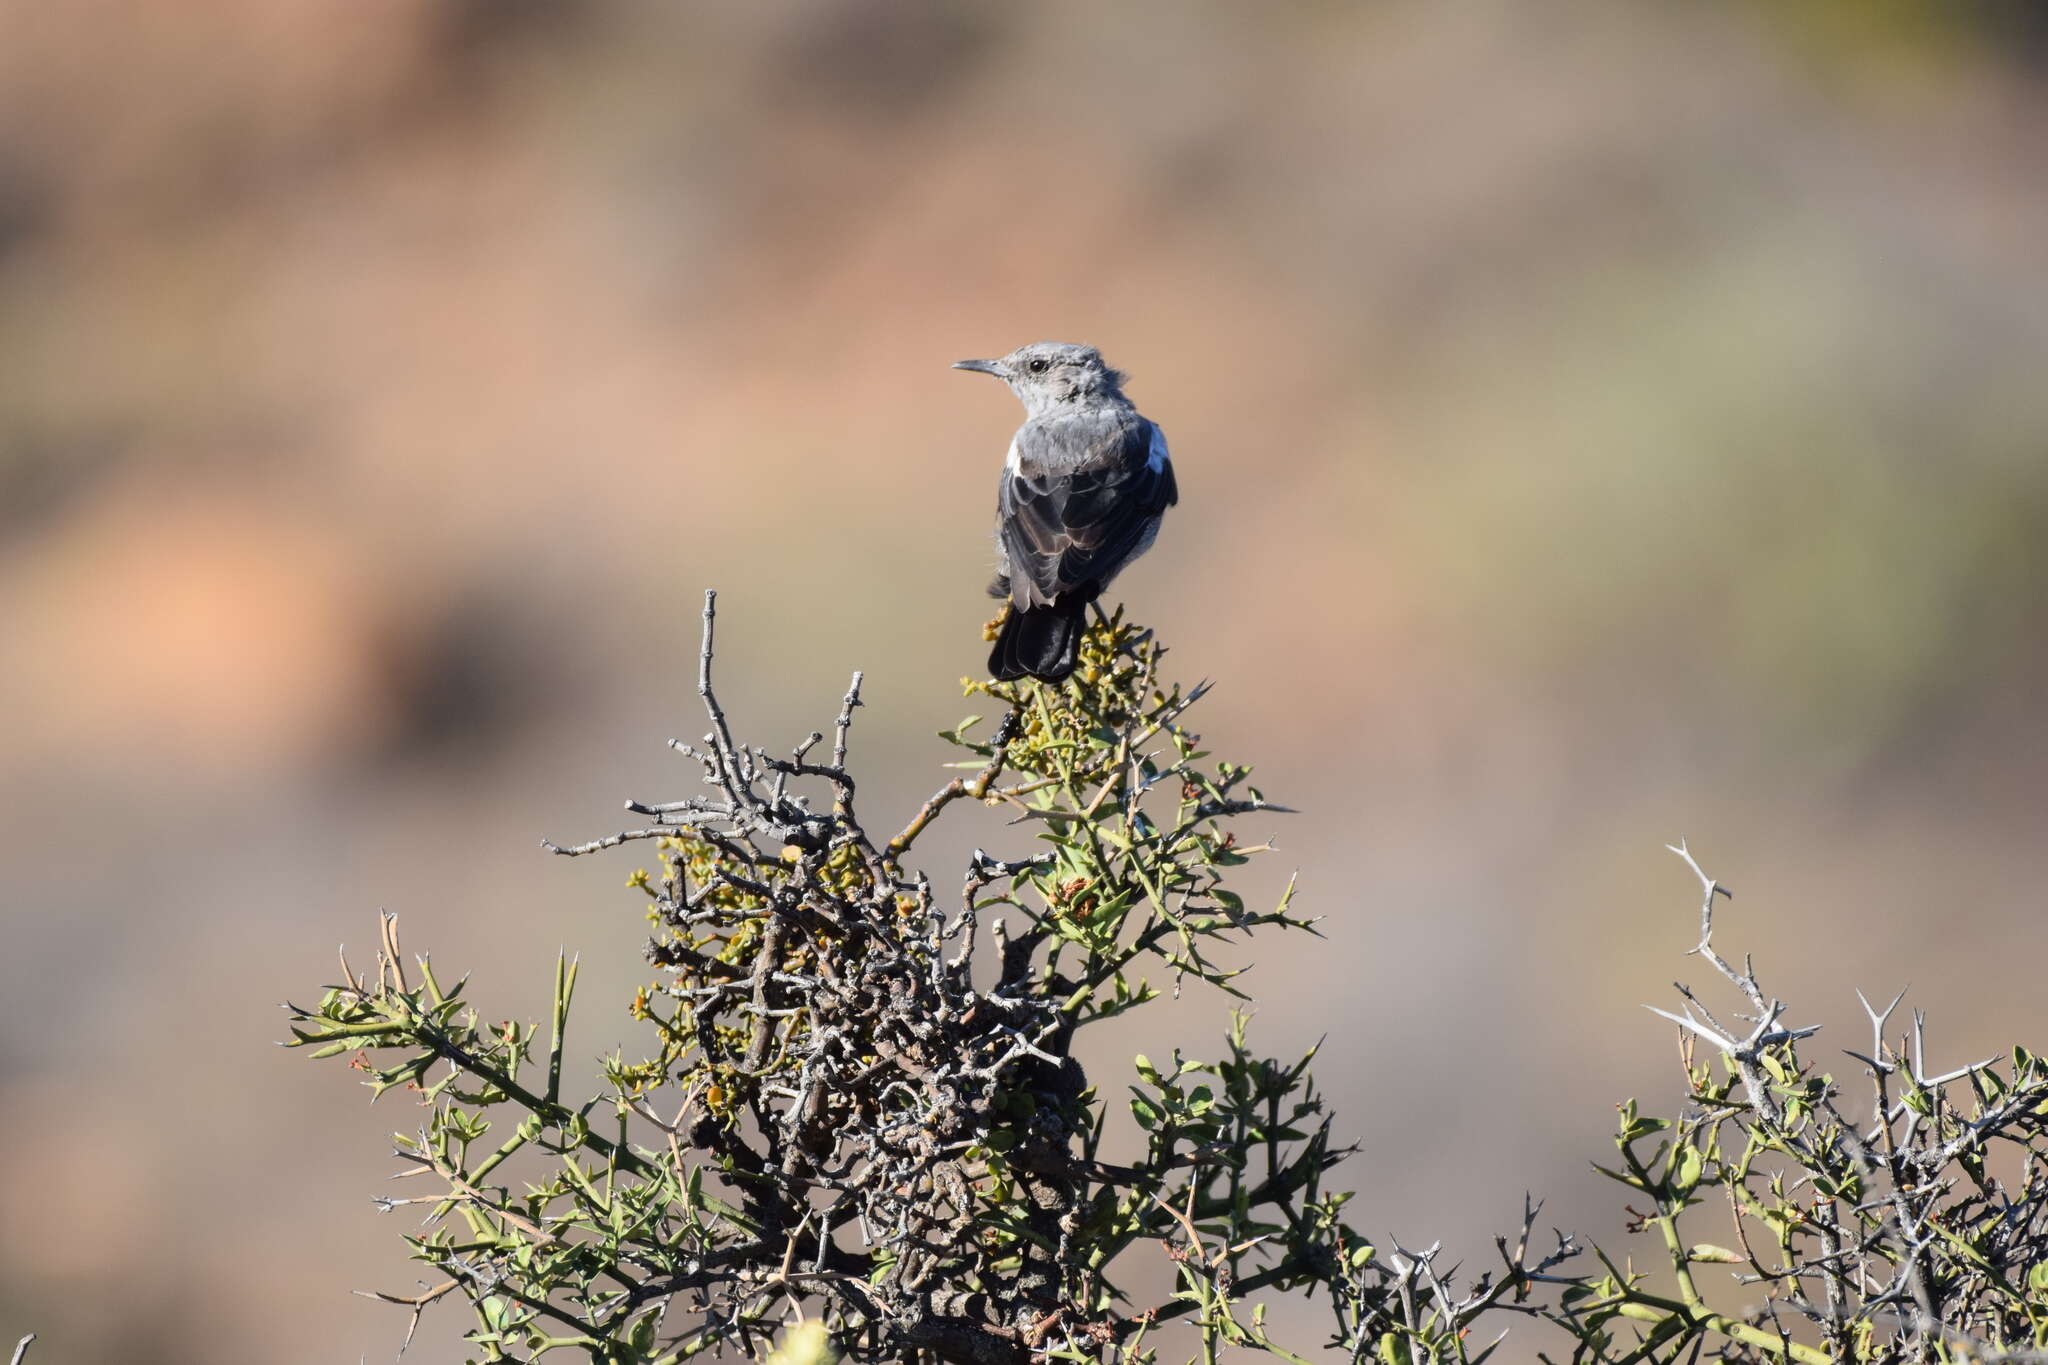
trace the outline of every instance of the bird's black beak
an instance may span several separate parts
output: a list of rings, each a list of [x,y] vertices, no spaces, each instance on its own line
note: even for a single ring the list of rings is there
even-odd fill
[[[969,359],[955,362],[952,368],[984,373],[1007,379],[1007,372],[999,361],[984,359]]]

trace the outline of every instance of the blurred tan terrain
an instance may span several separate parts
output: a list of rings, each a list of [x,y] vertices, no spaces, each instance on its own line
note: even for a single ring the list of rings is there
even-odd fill
[[[2048,1034],[2041,882],[2048,753],[2048,30],[2026,4],[1629,5],[784,3],[770,5],[0,0],[0,1336],[37,1328],[52,1362],[353,1362],[395,1351],[404,1317],[344,1291],[410,1286],[401,1215],[373,1212],[402,1098],[368,1111],[348,1072],[276,1050],[279,999],[310,996],[385,906],[494,1012],[534,1009],[557,944],[584,952],[583,1052],[631,1038],[622,1003],[641,974],[631,860],[549,861],[537,841],[616,829],[621,799],[677,795],[690,774],[660,742],[693,731],[697,593],[721,588],[727,707],[752,739],[791,742],[830,716],[851,668],[869,672],[856,747],[872,812],[922,796],[982,646],[991,497],[1014,402],[947,363],[1047,337],[1100,344],[1173,439],[1184,503],[1121,593],[1174,644],[1183,676],[1219,679],[1205,731],[1303,814],[1275,829],[1329,938],[1260,954],[1261,1032],[1280,1051],[1322,1036],[1365,1229],[1484,1255],[1532,1187],[1557,1222],[1612,1236],[1620,1216],[1592,1176],[1620,1097],[1672,1106],[1671,1032],[1638,1008],[1688,978],[1696,888],[1660,844],[1682,835],[1736,891],[1724,932],[1836,1047],[1862,1045],[1853,992],[1913,985],[1944,1065]],[[1213,1047],[1224,1004],[1194,998],[1097,1055]],[[459,1360],[450,1312],[412,1358]],[[958,847],[1023,840],[983,812]]]

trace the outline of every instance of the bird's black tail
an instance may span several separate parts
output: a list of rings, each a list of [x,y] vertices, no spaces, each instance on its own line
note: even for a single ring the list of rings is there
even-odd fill
[[[1003,623],[988,664],[995,679],[1007,681],[1029,676],[1048,682],[1060,681],[1075,669],[1088,598],[1077,593],[1046,606],[1024,609],[1012,608]]]

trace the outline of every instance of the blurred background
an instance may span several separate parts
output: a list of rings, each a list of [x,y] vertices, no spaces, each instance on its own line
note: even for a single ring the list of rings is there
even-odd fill
[[[1259,1034],[1282,1053],[1321,1037],[1362,1229],[1483,1259],[1533,1188],[1554,1222],[1616,1240],[1623,1216],[1595,1176],[1619,1098],[1677,1104],[1672,1030],[1639,1008],[1692,981],[1698,887],[1662,845],[1682,836],[1736,892],[1721,929],[1831,1049],[1866,1044],[1853,992],[1914,988],[1943,1068],[2048,1034],[2040,877],[2048,796],[2048,22],[2025,0],[1855,0],[1797,5],[1295,3],[584,5],[0,0],[0,1337],[38,1329],[48,1362],[388,1359],[404,1315],[345,1291],[411,1288],[401,1215],[373,1212],[404,1098],[369,1109],[350,1072],[277,1050],[280,999],[316,997],[341,942],[366,953],[382,906],[498,1017],[539,1007],[557,945],[584,953],[579,1054],[633,1039],[623,1003],[644,975],[634,856],[551,861],[537,843],[618,829],[622,799],[676,796],[694,778],[661,742],[701,727],[692,688],[700,590],[720,587],[725,704],[748,737],[783,744],[830,720],[851,668],[868,671],[854,753],[877,824],[934,786],[963,676],[980,669],[994,478],[1018,408],[996,384],[946,366],[1045,337],[1099,344],[1173,439],[1184,502],[1119,593],[1172,643],[1181,677],[1219,680],[1199,728],[1303,814],[1273,828],[1328,941],[1262,947]],[[1213,1052],[1224,1002],[1193,997],[1093,1054]],[[972,811],[932,866],[964,847],[1026,848],[995,812]],[[413,1359],[459,1360],[454,1310],[427,1322]]]

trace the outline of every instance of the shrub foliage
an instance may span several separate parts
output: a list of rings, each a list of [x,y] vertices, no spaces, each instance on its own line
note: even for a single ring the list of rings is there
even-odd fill
[[[1377,1246],[1346,1224],[1350,1195],[1328,1184],[1344,1155],[1305,1058],[1261,1056],[1235,1010],[1209,1062],[1177,1054],[1104,1088],[1073,1057],[1080,1032],[1191,984],[1243,997],[1225,947],[1257,932],[1315,932],[1290,902],[1254,909],[1228,882],[1264,846],[1238,837],[1242,817],[1273,810],[1241,766],[1211,758],[1185,719],[1204,691],[1164,680],[1160,643],[1117,615],[1091,627],[1076,676],[1061,685],[969,683],[1002,714],[944,731],[962,770],[891,835],[864,822],[847,756],[861,678],[856,674],[833,727],[781,756],[737,740],[712,685],[714,599],[707,593],[699,687],[711,727],[699,744],[671,743],[702,774],[702,793],[630,807],[641,826],[556,853],[574,856],[644,841],[655,863],[629,880],[644,899],[655,978],[629,1002],[644,1047],[605,1058],[596,1095],[565,1097],[563,1073],[576,963],[558,959],[547,1027],[490,1022],[422,956],[409,968],[388,916],[376,964],[291,1013],[293,1045],[351,1059],[374,1092],[413,1093],[425,1121],[396,1139],[398,1160],[430,1193],[379,1202],[424,1213],[406,1242],[435,1278],[405,1305],[467,1300],[475,1360],[532,1360],[561,1350],[617,1365],[676,1362],[714,1351],[761,1355],[786,1325],[801,1323],[779,1358],[1015,1365],[1037,1358],[1143,1363],[1169,1342],[1207,1362],[1231,1346],[1303,1361],[1319,1350],[1390,1364],[1485,1360],[1517,1320],[1546,1358],[1593,1362],[1977,1360],[2048,1347],[2048,1066],[2029,1053],[1928,1076],[1921,1020],[1893,1039],[1890,1010],[1871,1010],[1868,1115],[1798,1052],[1810,1034],[1711,942],[1717,886],[1702,873],[1701,953],[1733,990],[1732,1025],[1686,989],[1678,1008],[1688,1090],[1675,1119],[1623,1107],[1611,1177],[1627,1189],[1636,1260],[1537,1231],[1532,1203],[1486,1273],[1459,1277],[1429,1251]],[[911,860],[921,835],[959,806],[996,806],[1036,838],[1007,859],[976,850],[954,890],[941,890]],[[1330,1328],[1283,1345],[1267,1322],[1267,1301],[1287,1293],[1322,1301]],[[1112,1104],[1129,1107],[1142,1149],[1109,1153],[1103,1135]],[[1176,1285],[1156,1302],[1138,1296],[1164,1267]]]

